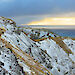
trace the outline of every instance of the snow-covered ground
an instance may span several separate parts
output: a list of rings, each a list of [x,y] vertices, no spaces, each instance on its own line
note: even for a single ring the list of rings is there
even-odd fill
[[[13,52],[12,54],[9,49],[4,46],[4,48],[2,48],[3,43],[0,42],[0,48],[1,46],[0,51],[1,53],[0,58],[0,62],[4,63],[6,65],[4,66],[3,67],[0,63],[1,68],[2,67],[3,73],[6,70],[13,75],[19,75],[25,74],[23,73],[24,71],[25,72],[30,75],[32,75],[31,73],[32,72],[33,74],[34,75],[37,75],[33,72],[35,71],[39,72],[38,71],[38,70],[39,69],[40,70],[41,69],[39,66],[39,68],[37,66],[38,64],[43,65],[44,69],[46,69],[54,75],[74,75],[75,73],[75,41],[71,39],[64,39],[63,42],[68,46],[66,47],[70,48],[73,53],[74,54],[69,54],[69,55],[66,53],[65,52],[55,41],[51,39],[47,39],[40,41],[36,42],[32,40],[32,39],[53,37],[59,37],[58,35],[51,33],[50,33],[46,31],[42,31],[30,29],[20,28],[16,27],[16,25],[14,21],[4,18],[0,17],[0,28],[4,28],[6,31],[7,32],[3,32],[5,33],[1,35],[1,38],[10,43],[14,48],[18,48],[23,53],[18,53],[20,52],[15,50],[17,49],[13,50],[18,54],[24,59],[28,60],[28,62],[25,61],[25,62],[18,58],[18,56],[15,56]],[[33,63],[29,64],[33,66],[34,61],[30,60],[29,62],[29,58],[30,58],[36,61],[37,62],[39,62],[39,64],[35,63],[35,65],[33,69],[33,70],[31,68],[28,64],[31,62]],[[9,67],[9,66],[11,63],[13,68],[14,67],[17,69],[13,69],[17,72],[14,72],[14,74],[13,73],[13,72]],[[27,58],[26,54],[24,58],[24,53],[26,53],[29,55]],[[11,57],[14,62],[12,64],[12,62],[10,58],[8,57]],[[13,64],[14,63],[19,65],[17,66],[13,66]],[[8,54],[6,53],[7,49],[10,53]],[[37,67],[38,69],[34,71],[35,67]],[[44,74],[41,74],[41,70],[38,74],[42,75]],[[6,54],[7,58],[4,57]],[[22,69],[21,68],[22,66],[24,68]],[[5,70],[3,70],[4,67]],[[44,71],[43,68],[42,70]],[[22,71],[23,69],[23,71],[22,73]],[[48,75],[50,75],[49,73]],[[28,35],[25,35],[26,34]],[[17,59],[14,59],[15,58]]]
[[[53,69],[52,67],[51,72],[55,75],[54,72],[55,71],[56,72],[57,70],[57,75],[73,75],[71,74],[75,73],[75,66],[72,65],[75,65],[75,64],[73,64],[71,59],[73,58],[70,59],[70,58],[65,52],[59,45],[57,45],[55,41],[51,39],[52,40],[48,39],[47,40],[41,41],[38,43],[36,42],[37,45],[42,49],[46,51],[47,51],[47,52],[52,59],[51,62]],[[74,59],[73,63],[75,61]],[[71,44],[70,41],[69,43]],[[71,68],[74,67],[73,69]],[[75,45],[75,44],[74,43],[74,45]],[[74,46],[73,45],[73,47],[74,47]],[[73,56],[74,58],[74,55]]]
[[[69,47],[74,54],[74,55],[70,54],[69,57],[75,62],[75,40],[69,39],[64,39],[63,41],[67,46],[68,47]]]

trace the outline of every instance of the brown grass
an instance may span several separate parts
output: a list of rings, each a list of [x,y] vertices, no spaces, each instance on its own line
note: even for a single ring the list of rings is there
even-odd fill
[[[54,37],[56,38],[51,38],[62,48],[63,48],[64,51],[69,55],[70,54],[74,54],[72,52],[62,40],[62,38],[60,37]]]

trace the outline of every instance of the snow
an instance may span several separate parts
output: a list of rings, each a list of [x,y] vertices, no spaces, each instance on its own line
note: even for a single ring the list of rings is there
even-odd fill
[[[74,54],[73,55],[71,54],[68,56],[73,60],[71,61],[75,62],[75,40],[69,39],[64,39],[63,41],[71,50]]]
[[[74,54],[75,54],[75,40],[69,39],[64,39],[63,42],[71,49]]]
[[[60,75],[60,74],[63,75],[67,72],[69,72],[73,69],[70,69],[70,66],[71,68],[73,63],[71,62],[74,61],[74,56],[72,56],[70,55],[72,59],[72,61],[71,61],[68,56],[61,47],[58,47],[60,46],[56,44],[56,42],[51,39],[52,40],[46,39],[48,40],[40,41],[38,44],[36,41],[36,43],[41,49],[46,50],[48,54],[49,54],[52,59],[51,58],[51,63],[53,67],[54,68],[50,71],[54,74],[52,75],[56,75],[55,73],[56,71],[57,75]],[[60,72],[56,70],[60,69]]]
[[[20,72],[21,69],[16,60],[14,55],[10,52],[10,50],[4,47],[5,48],[1,48],[0,51],[1,53],[0,58],[0,62],[1,64],[1,62],[5,65],[3,65],[0,64],[0,67],[1,65],[2,67],[3,68],[7,71],[5,74],[7,73],[7,74],[11,73],[9,74],[14,75],[20,74],[23,75],[22,72]],[[0,75],[4,75],[3,74],[0,74]],[[2,73],[2,71],[0,72],[1,73]],[[15,65],[14,66],[14,64],[15,64]],[[1,70],[1,67],[0,68]],[[17,70],[17,68],[18,68],[18,69]]]
[[[13,47],[17,48],[30,55],[30,56],[41,64],[47,69],[54,75],[71,75],[75,74],[75,63],[72,62],[75,62],[75,45],[75,41],[71,39],[64,39],[63,41],[67,46],[67,47],[71,49],[71,50],[74,54],[69,54],[69,57],[66,52],[62,49],[64,48],[61,48],[58,44],[57,45],[55,41],[51,39],[47,39],[42,41],[36,42],[30,39],[33,39],[31,38],[31,34],[33,34],[37,37],[37,33],[41,33],[40,34],[38,37],[39,38],[43,37],[44,38],[48,38],[47,34],[48,34],[48,32],[46,31],[35,30],[29,29],[24,29],[26,28],[23,29],[26,34],[28,34],[27,36],[20,30],[22,30],[20,27],[19,31],[17,27],[16,27],[14,22],[9,20],[6,20],[6,18],[2,18],[1,16],[0,21],[0,27],[4,27],[6,30],[6,31],[2,36],[1,34],[1,38],[6,40],[6,41],[10,42],[10,43]],[[12,73],[12,75],[18,75],[19,72],[22,73],[19,75],[22,75],[23,75],[22,70],[21,67],[23,67],[23,71],[26,72],[27,72],[27,74],[31,75],[30,71],[31,73],[32,71],[29,66],[24,63],[24,61],[22,61],[19,59],[14,59],[17,58],[12,52],[11,54],[11,51],[7,48],[5,46],[1,41],[0,43],[0,48],[1,46],[0,50],[1,54],[0,57],[0,61],[4,63],[5,64],[2,69],[4,68],[5,69],[10,73]],[[27,60],[30,58],[25,55],[19,52],[18,50],[14,49],[14,50],[17,54],[18,52],[20,56],[23,56],[21,57]],[[49,35],[49,36],[54,37],[59,37],[58,35],[51,33],[49,33]],[[12,67],[13,71],[11,70],[9,68],[10,64],[13,68]],[[36,64],[32,62],[34,61],[30,61],[28,62],[35,65]],[[8,55],[6,51],[9,51],[9,53]],[[17,66],[17,67],[13,65],[16,64]],[[1,47],[4,45],[4,48]],[[16,72],[14,72],[15,69]],[[10,21],[9,23],[7,22]],[[4,56],[6,55],[7,57]],[[20,70],[21,70],[22,71],[18,71]],[[17,62],[18,60],[18,64]],[[3,21],[4,20],[6,21]],[[12,23],[14,24],[11,24]]]

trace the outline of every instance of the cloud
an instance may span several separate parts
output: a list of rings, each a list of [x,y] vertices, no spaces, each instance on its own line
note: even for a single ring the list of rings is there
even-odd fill
[[[30,16],[22,15],[24,16],[17,16],[13,18],[10,19],[13,19],[17,24],[21,25],[19,24],[28,24],[30,22],[38,20],[36,21],[38,21],[48,16],[46,15],[30,15],[32,16],[28,15]],[[10,17],[9,16],[9,18],[10,18]]]
[[[63,17],[59,18],[61,17],[53,18],[49,17],[51,18],[46,18],[42,20],[38,21],[34,21],[28,24],[29,25],[75,25],[75,18],[73,17],[67,17],[69,18],[65,17]],[[24,25],[24,24],[23,23],[23,25]]]
[[[51,14],[39,15],[29,15],[17,16],[13,18],[10,19],[13,19],[17,24],[21,25],[19,24],[28,24],[35,21],[39,21],[42,20],[46,18],[48,18],[52,17],[50,18],[55,17],[75,17],[74,14],[75,16],[75,12],[70,12],[72,13],[67,13],[55,14]],[[10,18],[10,17],[9,16],[9,18]]]
[[[75,12],[75,3],[74,5],[75,1],[73,0],[61,0],[63,1],[59,0],[1,0],[0,3],[0,14],[3,16],[16,16],[31,15],[38,15],[53,14],[57,14],[69,12]]]
[[[61,16],[72,16],[73,17],[74,16],[75,17],[74,15],[75,11],[75,0],[0,0],[0,16],[11,17],[15,17],[15,21],[17,21],[17,23],[21,24],[23,21],[23,23],[27,23],[31,21],[38,20],[42,19],[43,18],[50,17],[54,16],[52,17],[56,16],[54,17]]]

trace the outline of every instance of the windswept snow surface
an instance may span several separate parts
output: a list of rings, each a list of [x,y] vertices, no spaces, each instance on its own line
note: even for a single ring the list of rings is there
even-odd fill
[[[51,59],[51,64],[53,68],[50,71],[53,73],[53,75],[72,75],[75,74],[75,63],[73,64],[72,61],[74,62],[75,60],[74,57],[75,57],[75,55],[72,55],[72,57],[71,57],[71,55],[69,57],[61,47],[59,47],[59,45],[56,44],[56,42],[54,40],[51,39],[47,39],[47,40],[41,41],[38,43],[36,42],[37,45],[42,49],[48,52],[47,52],[52,59]],[[67,41],[67,39],[64,40],[65,42],[69,42],[67,44],[71,44],[72,42],[75,45],[74,41],[73,40],[69,40]],[[72,50],[73,52],[75,51],[74,48],[75,48],[75,46],[71,47]],[[70,59],[70,57],[72,58]],[[71,59],[73,59],[71,60]],[[72,67],[74,67],[72,68]],[[73,58],[72,57],[73,57]],[[57,73],[57,74],[56,74]]]
[[[71,50],[74,54],[74,55],[70,54],[69,57],[75,62],[75,40],[69,39],[64,39],[63,41]]]
[[[0,27],[4,28],[6,30],[6,32],[5,31],[3,35],[1,35],[1,38],[7,41],[8,42],[14,47],[17,48],[17,47],[22,50],[23,52],[28,53],[30,55],[35,58],[34,59],[39,62],[44,62],[42,61],[43,60],[43,57],[45,58],[43,53],[42,56],[40,55],[41,52],[44,53],[43,51],[41,51],[41,49],[40,49],[35,45],[35,42],[33,41],[25,35],[22,31],[21,31],[16,27],[14,22],[10,23],[10,21],[5,18],[2,18],[1,20],[4,21],[4,23],[3,22],[0,24]],[[25,63],[23,64],[23,61],[21,61],[21,63],[18,61],[19,64],[23,67],[23,70],[28,74],[31,75],[31,73],[30,73],[31,72],[31,68],[27,67],[26,66],[28,66],[28,65],[26,65],[27,63],[26,64]],[[39,67],[37,70],[38,74],[40,73],[40,75],[41,75],[41,73],[42,71],[40,71],[38,72],[38,69],[40,70],[40,69],[44,70],[42,68]],[[39,65],[39,64],[35,65],[34,69],[35,69],[35,67],[37,67],[37,65]],[[19,55],[21,55],[22,56],[21,52]],[[48,55],[46,55],[48,59]],[[44,68],[46,73],[46,69]],[[26,59],[25,57],[22,58]],[[40,66],[42,67],[40,63]],[[32,64],[35,62],[31,63]],[[3,24],[5,24],[4,26]],[[26,65],[25,67],[24,65]],[[34,72],[32,71],[32,73]],[[27,58],[28,59],[29,57]],[[32,62],[32,61],[29,61]],[[25,62],[27,62],[25,61]],[[29,69],[27,70],[27,69]],[[36,71],[34,70],[34,71]],[[28,71],[30,71],[28,72]],[[9,23],[8,22],[9,22]],[[24,54],[23,54],[24,55]],[[46,59],[45,59],[46,60]],[[27,68],[27,69],[26,69]],[[40,69],[39,68],[40,68]],[[26,69],[26,70],[25,70]],[[44,72],[44,71],[43,71]],[[35,74],[35,73],[34,74]],[[18,75],[18,74],[17,75]]]
[[[54,40],[50,39],[48,39],[41,41],[36,42],[31,39],[43,38],[41,37],[46,38],[50,37],[48,36],[53,37],[59,37],[58,35],[51,33],[48,32],[29,29],[21,28],[16,27],[16,23],[14,21],[7,19],[3,17],[0,17],[0,28],[4,28],[6,31],[7,32],[3,32],[5,33],[1,35],[1,38],[5,40],[11,44],[14,48],[17,48],[18,46],[18,50],[19,49],[31,56],[33,60],[34,59],[37,63],[37,61],[47,69],[54,75],[75,75],[75,41],[71,39],[64,39],[63,41],[71,50],[74,54],[72,55],[73,54],[69,54],[69,57],[67,53],[65,53],[65,51],[57,44],[56,43]],[[12,65],[12,67],[18,68],[16,70],[14,69],[16,72],[14,72],[15,73],[11,75],[22,75],[23,73],[24,72],[26,72],[27,75],[32,75],[31,72],[35,73],[30,69],[30,68],[27,64],[26,62],[26,64],[22,61],[20,59],[16,59],[15,61],[14,57],[18,58],[12,53],[8,54],[5,53],[4,55],[4,51],[9,50],[10,52],[9,48],[8,50],[5,46],[3,47],[7,50],[5,50],[2,48],[2,44],[0,41],[0,46],[1,46],[0,50],[2,54],[0,56],[0,62],[6,63],[5,64],[5,66],[4,67],[0,65],[2,67],[3,73],[5,70],[3,69],[5,69],[9,72],[7,73],[13,72],[13,70],[12,72],[9,68],[9,65],[12,63],[13,64],[11,61],[9,64],[8,59],[9,61],[11,60],[9,57],[6,62],[6,58],[3,58],[3,57],[5,54],[10,57],[12,55],[12,60],[13,58],[14,62],[18,62],[14,64],[18,64],[18,67]],[[27,59],[29,58],[24,57],[24,53],[23,56],[23,57]],[[22,70],[21,68],[22,66],[23,68]],[[22,55],[22,53],[19,54]],[[20,69],[20,74],[19,72]],[[30,62],[32,62],[31,60]],[[23,72],[21,71],[23,70]],[[0,74],[2,75],[2,73]],[[36,74],[32,74],[34,75]]]

